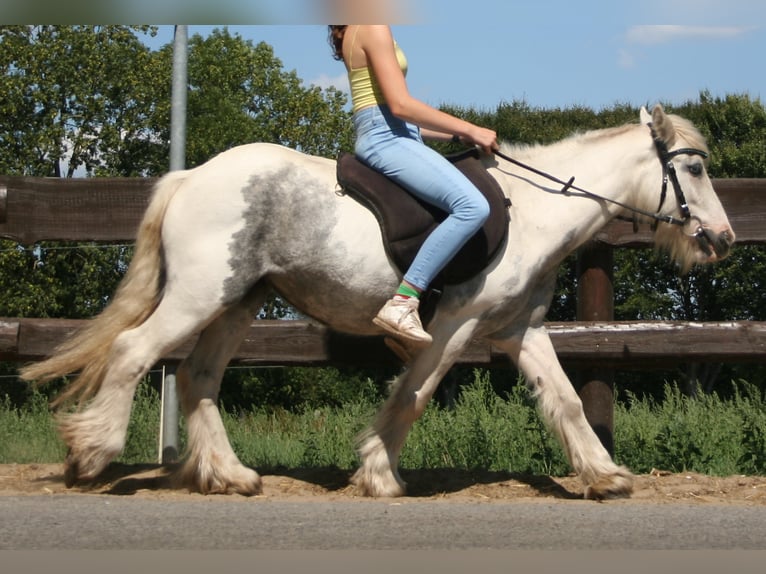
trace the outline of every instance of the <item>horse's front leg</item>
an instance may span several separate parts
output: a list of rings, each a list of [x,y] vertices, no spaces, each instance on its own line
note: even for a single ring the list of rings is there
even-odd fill
[[[392,386],[390,395],[378,413],[372,425],[361,435],[358,450],[362,463],[351,480],[362,495],[377,497],[396,497],[406,494],[406,485],[399,475],[398,464],[401,451],[406,438],[414,422],[421,416],[442,379],[470,340],[474,327],[466,326],[450,335],[433,331],[434,340],[431,346],[414,356],[409,368],[398,377]]]
[[[615,464],[586,419],[581,401],[559,362],[547,331],[542,327],[528,328],[521,337],[502,340],[492,340],[493,344],[507,352],[524,374],[533,393],[537,399],[544,421],[560,440],[570,463],[585,485],[584,498],[598,499],[631,495],[633,488],[633,476],[629,470]]]

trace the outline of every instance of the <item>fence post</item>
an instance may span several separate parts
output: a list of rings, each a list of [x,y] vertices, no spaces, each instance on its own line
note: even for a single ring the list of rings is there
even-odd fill
[[[602,243],[589,242],[577,252],[577,321],[612,321],[614,316],[613,265],[613,249]],[[575,385],[582,401],[586,418],[609,453],[614,454],[613,432],[614,428],[614,370],[595,367],[581,370],[577,373]]]

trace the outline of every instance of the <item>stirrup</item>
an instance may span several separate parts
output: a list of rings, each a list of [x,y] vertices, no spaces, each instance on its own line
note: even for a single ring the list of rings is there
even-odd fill
[[[389,349],[397,355],[397,356],[405,365],[410,363],[413,358],[413,355],[405,344],[393,337],[384,336],[384,342]]]

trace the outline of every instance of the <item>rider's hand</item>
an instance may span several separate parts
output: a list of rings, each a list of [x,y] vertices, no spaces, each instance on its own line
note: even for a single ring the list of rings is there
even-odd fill
[[[499,145],[497,141],[497,135],[495,131],[490,129],[477,126],[476,125],[469,135],[472,144],[473,144],[480,148],[485,153],[490,154],[499,149]]]

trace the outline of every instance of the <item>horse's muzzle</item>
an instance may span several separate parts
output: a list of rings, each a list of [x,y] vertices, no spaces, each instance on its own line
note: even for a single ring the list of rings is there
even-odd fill
[[[729,255],[732,246],[734,242],[734,233],[730,230],[726,230],[720,233],[716,233],[709,229],[699,225],[694,235],[701,250],[709,257],[715,255],[718,260],[723,259]]]

